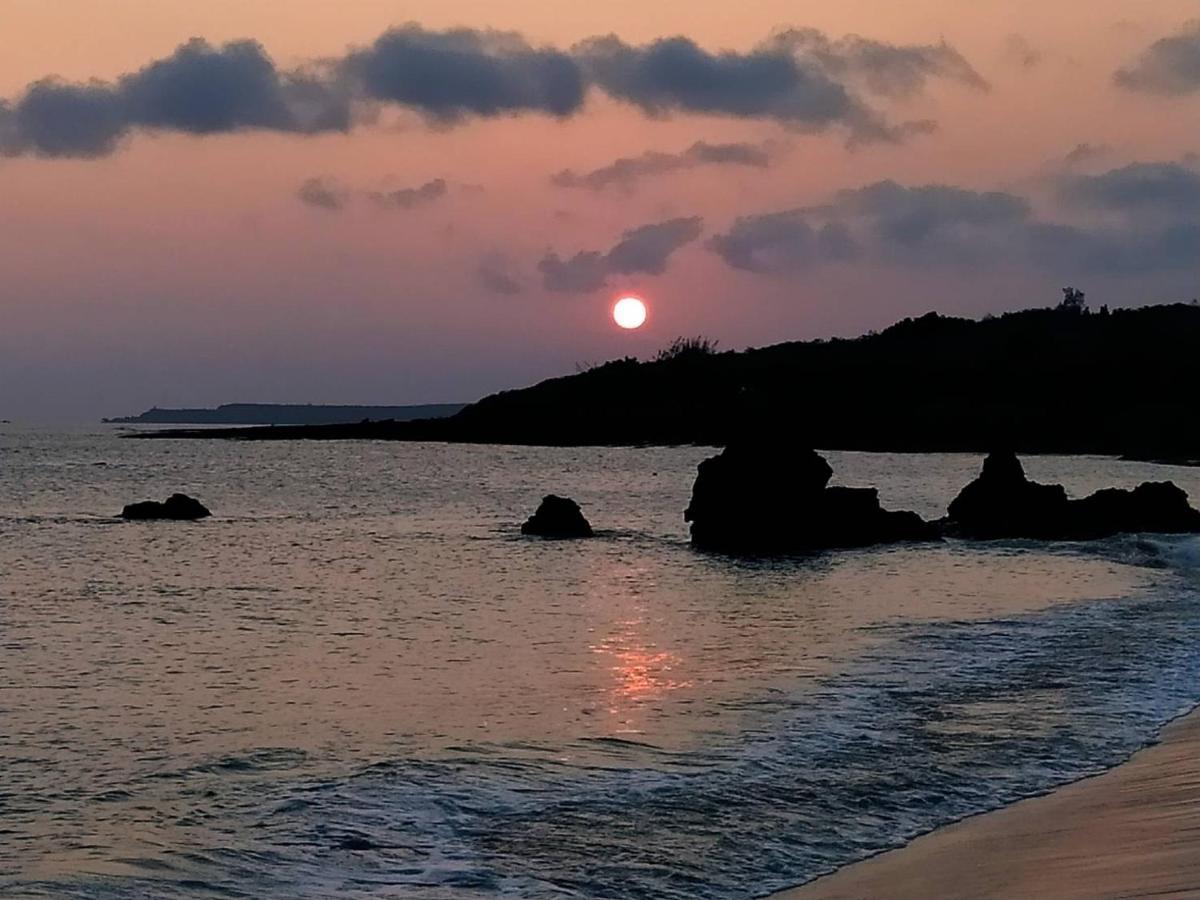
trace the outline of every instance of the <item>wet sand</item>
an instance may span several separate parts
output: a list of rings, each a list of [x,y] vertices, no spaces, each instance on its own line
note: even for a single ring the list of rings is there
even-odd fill
[[[1108,772],[994,812],[968,819],[918,838],[909,845],[846,868],[803,887],[777,894],[775,900],[843,900],[850,898],[1035,898],[1200,897],[1200,712],[1193,712],[1166,727],[1159,743],[1136,754],[1129,762]]]

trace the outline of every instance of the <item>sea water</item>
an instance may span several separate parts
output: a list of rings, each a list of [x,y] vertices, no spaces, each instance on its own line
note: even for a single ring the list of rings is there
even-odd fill
[[[692,551],[682,516],[704,448],[560,449],[359,442],[126,441],[109,429],[47,430],[7,426],[0,433],[0,897],[470,897],[743,898],[799,883],[944,823],[1115,765],[1200,698],[1200,545],[1195,538],[1127,536],[1094,543],[950,542],[746,561]],[[976,455],[829,454],[839,484],[878,486],[884,504],[936,517],[981,464]],[[1097,458],[1027,458],[1030,477],[1064,483],[1073,494],[1170,477],[1200,501],[1200,472]],[[520,523],[550,491],[576,498],[598,531],[592,541],[551,542],[519,537]],[[124,504],[180,491],[199,497],[215,515],[198,523],[124,523],[112,517]]]

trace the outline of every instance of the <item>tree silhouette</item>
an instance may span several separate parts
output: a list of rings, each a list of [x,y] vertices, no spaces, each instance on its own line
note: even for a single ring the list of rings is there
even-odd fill
[[[1063,299],[1059,306],[1060,310],[1076,314],[1083,313],[1086,309],[1085,293],[1071,286],[1063,287]]]
[[[659,362],[690,357],[702,357],[714,355],[719,342],[703,336],[689,337],[680,337],[675,338],[668,346],[658,351],[653,360]]]

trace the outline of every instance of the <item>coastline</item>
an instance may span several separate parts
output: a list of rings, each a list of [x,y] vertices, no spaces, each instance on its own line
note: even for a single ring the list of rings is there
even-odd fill
[[[241,425],[216,424],[201,426],[124,429],[117,436],[127,440],[218,440],[252,442],[293,441],[389,441],[410,443],[485,444],[527,447],[626,447],[630,448],[696,446],[721,448],[729,444],[729,434],[642,436],[617,433],[607,437],[553,437],[540,432],[505,431],[498,433],[461,429],[451,415],[444,418],[321,424],[277,424]],[[1066,445],[1056,442],[1023,442],[1015,451],[1022,455],[1059,456],[1099,456],[1166,467],[1199,468],[1200,458],[1194,453],[1131,452],[1114,445],[1085,443]],[[995,441],[965,440],[892,442],[871,440],[820,442],[814,445],[822,451],[912,454],[952,453],[985,455],[995,449]],[[104,424],[125,424],[105,419]],[[161,423],[133,423],[157,426]]]
[[[1147,896],[1200,896],[1200,709],[1195,709],[1164,726],[1157,741],[1113,769],[1018,803],[954,823],[914,839],[910,844],[848,866],[805,885],[772,895],[773,900],[849,900],[853,898],[1011,898],[1022,897],[1093,898]]]

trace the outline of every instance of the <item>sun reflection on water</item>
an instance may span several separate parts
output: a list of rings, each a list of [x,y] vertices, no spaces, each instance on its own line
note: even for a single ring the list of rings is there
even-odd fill
[[[645,705],[664,698],[672,692],[693,686],[691,681],[676,677],[673,673],[683,662],[676,652],[664,648],[647,636],[647,621],[644,615],[615,621],[616,631],[590,647],[592,653],[609,657],[608,671],[612,674],[613,682],[609,692],[609,714],[618,718],[616,733],[641,733],[642,729],[635,726],[634,717]]]

